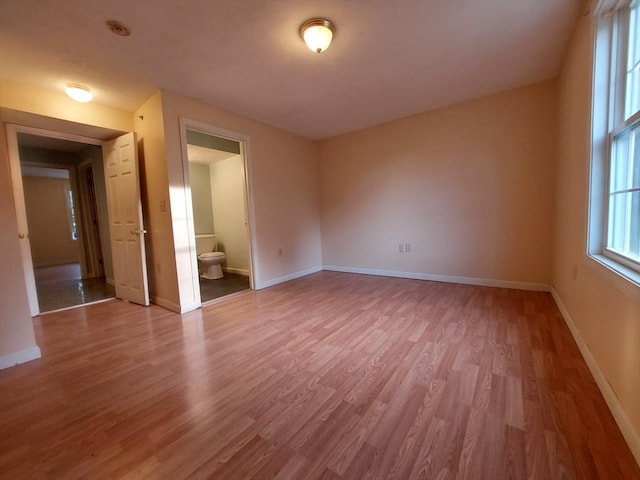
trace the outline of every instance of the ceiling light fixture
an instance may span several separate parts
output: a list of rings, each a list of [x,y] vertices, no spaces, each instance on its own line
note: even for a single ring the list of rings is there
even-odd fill
[[[332,40],[335,30],[333,23],[326,19],[320,18],[313,18],[303,23],[298,32],[307,45],[309,49],[317,53],[321,53],[328,48]]]
[[[68,84],[65,91],[67,95],[75,101],[84,103],[88,102],[92,100],[93,96],[89,88],[83,85],[77,84]]]

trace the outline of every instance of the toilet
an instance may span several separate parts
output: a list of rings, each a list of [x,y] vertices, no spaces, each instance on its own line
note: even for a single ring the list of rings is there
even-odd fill
[[[223,274],[221,264],[225,261],[226,257],[224,252],[219,252],[215,251],[217,246],[216,235],[212,234],[208,234],[204,235],[196,235],[196,251],[200,273],[200,277],[206,279],[218,279],[223,278]]]

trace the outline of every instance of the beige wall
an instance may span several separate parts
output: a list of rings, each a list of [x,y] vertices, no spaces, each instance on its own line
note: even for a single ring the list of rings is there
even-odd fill
[[[320,227],[318,211],[318,145],[314,142],[226,111],[168,92],[162,92],[168,176],[172,194],[171,206],[174,225],[176,252],[181,290],[181,299],[188,300],[193,293],[188,291],[192,272],[186,216],[187,205],[182,190],[184,183],[179,118],[183,117],[241,134],[249,137],[249,174],[253,189],[254,233],[257,240],[254,262],[256,282],[258,289],[279,279],[321,268],[321,254]],[[277,255],[280,248],[283,255]]]
[[[226,255],[224,267],[248,272],[249,266],[248,232],[246,224],[244,193],[244,169],[242,156],[238,155],[227,159],[210,164],[210,172],[214,221],[219,251],[224,251]]]
[[[550,280],[555,118],[555,82],[547,82],[422,114],[325,141],[321,145],[321,204],[323,264],[333,266],[548,284]],[[410,253],[399,253],[399,243],[410,243]]]
[[[0,85],[0,107],[35,114],[57,119],[126,132],[133,131],[133,118],[131,113],[122,110],[93,103],[84,104],[73,101],[64,93],[54,93],[33,88],[26,85],[3,81]],[[85,134],[87,132],[69,131],[67,133]],[[30,125],[46,129],[46,125]]]
[[[170,193],[167,170],[167,158],[165,147],[164,125],[161,93],[157,92],[135,112],[135,130],[137,135],[140,170],[141,193],[145,228],[149,232],[145,237],[147,261],[147,267],[150,296],[152,301],[175,311],[180,311],[181,297],[178,287],[176,259],[180,253],[174,251],[174,236],[171,211]]]
[[[618,279],[614,279],[612,273],[586,256],[587,206],[590,153],[590,122],[593,18],[581,17],[559,80],[558,161],[556,171],[556,210],[553,274],[552,283],[599,368],[614,392],[635,434],[635,457],[640,459],[640,319],[640,296],[629,291],[620,289]]]
[[[71,239],[71,230],[66,195],[70,188],[70,179],[51,178],[31,176],[23,176],[23,183],[25,203],[29,228],[29,234],[32,258],[34,267],[42,267],[79,262],[80,251],[78,240]]]
[[[210,169],[209,164],[204,164],[189,162],[189,174],[195,235],[212,234],[215,232],[214,225],[213,208],[211,188],[212,184]]]

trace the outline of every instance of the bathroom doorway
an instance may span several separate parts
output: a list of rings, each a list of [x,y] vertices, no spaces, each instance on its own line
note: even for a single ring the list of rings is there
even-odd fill
[[[194,241],[201,303],[205,305],[220,298],[248,290],[252,288],[250,239],[248,215],[246,162],[243,141],[188,126],[183,129],[186,145],[189,190],[191,194],[191,210],[193,222]]]

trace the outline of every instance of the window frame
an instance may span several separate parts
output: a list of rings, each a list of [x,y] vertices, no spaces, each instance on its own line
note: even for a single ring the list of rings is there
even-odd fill
[[[74,193],[69,184],[65,184],[63,187],[63,191],[64,199],[66,210],[69,238],[71,242],[75,243],[78,241],[78,237],[77,206],[75,202],[75,197]]]
[[[629,40],[629,17],[632,7],[639,8],[640,0],[625,0],[619,2],[608,0],[600,0],[597,4],[595,11],[596,20],[595,24],[592,89],[591,147],[590,181],[587,236],[587,253],[589,257],[632,284],[636,287],[640,287],[640,263],[609,248],[609,224],[610,182],[613,159],[612,155],[615,139],[638,124],[640,120],[640,111],[625,119],[627,56]],[[623,38],[625,44],[619,44]]]

